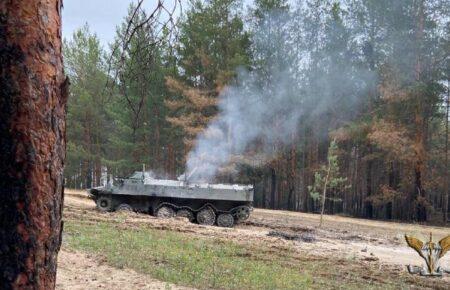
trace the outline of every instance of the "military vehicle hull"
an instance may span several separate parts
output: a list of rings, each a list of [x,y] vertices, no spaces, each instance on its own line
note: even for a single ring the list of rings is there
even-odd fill
[[[138,172],[126,179],[119,180],[117,185],[109,184],[103,187],[90,188],[89,193],[96,203],[98,209],[103,211],[130,210],[149,213],[161,218],[168,218],[176,216],[181,216],[199,224],[210,225],[216,224],[220,226],[229,227],[248,218],[252,210],[253,194],[253,186],[221,184],[191,183],[183,181],[152,179]]]

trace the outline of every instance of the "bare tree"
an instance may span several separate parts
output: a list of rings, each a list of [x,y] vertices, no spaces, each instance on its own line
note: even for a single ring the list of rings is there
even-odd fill
[[[130,42],[138,31],[141,29],[156,29],[153,32],[154,38],[152,42],[145,44],[149,46],[154,46],[164,41],[177,40],[177,29],[178,20],[182,14],[182,0],[172,0],[166,1],[162,0],[158,0],[157,5],[148,14],[142,7],[144,0],[138,0],[136,5],[130,16],[122,39],[116,42],[112,49],[112,52],[108,61],[109,65],[109,75],[113,69],[114,70],[112,80],[113,80],[112,84],[116,84],[119,80],[121,76],[122,70],[126,57],[130,52],[129,50]],[[139,18],[141,11],[145,16],[143,19]],[[114,61],[114,57],[116,54],[120,54],[116,61]],[[111,83],[106,84],[111,86]]]
[[[1,289],[53,289],[55,284],[57,257],[61,241],[62,224],[61,220],[63,201],[63,168],[65,156],[65,120],[68,82],[64,76],[61,49],[61,16],[62,0],[30,0],[26,1],[0,1],[0,148],[2,155],[0,165],[0,285]]]

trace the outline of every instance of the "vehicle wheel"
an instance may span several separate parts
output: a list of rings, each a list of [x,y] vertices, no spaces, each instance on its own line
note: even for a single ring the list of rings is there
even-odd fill
[[[100,196],[96,201],[97,208],[101,211],[106,212],[114,211],[113,210],[112,198],[108,196]]]
[[[116,209],[116,211],[127,211],[132,212],[133,210],[132,206],[128,205],[130,204],[122,203],[124,204],[120,204]]]
[[[159,218],[165,219],[174,217],[175,216],[175,212],[174,209],[168,206],[161,206],[161,207],[157,209],[155,216]]]
[[[209,207],[206,207],[198,212],[197,215],[197,222],[202,225],[214,225],[216,216],[213,209]]]
[[[177,211],[176,214],[177,217],[183,217],[188,219],[190,221],[188,222],[193,222],[195,218],[194,219],[194,215],[192,211],[188,209],[181,209]]]
[[[234,223],[234,218],[231,214],[227,213],[221,213],[217,218],[217,225],[221,227],[233,227]]]
[[[234,213],[235,218],[236,216],[237,221],[241,222],[246,220],[249,218],[250,214],[250,208],[247,206],[241,206],[235,210]]]

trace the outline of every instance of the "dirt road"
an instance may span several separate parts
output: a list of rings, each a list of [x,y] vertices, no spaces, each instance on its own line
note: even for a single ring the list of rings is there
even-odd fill
[[[422,265],[422,260],[414,251],[406,246],[404,239],[404,234],[411,234],[424,240],[431,231],[436,241],[450,233],[450,228],[415,225],[399,223],[375,221],[335,216],[325,216],[325,222],[321,230],[317,228],[319,220],[319,215],[292,212],[255,209],[250,219],[245,223],[239,225],[232,229],[202,226],[174,219],[168,220],[160,220],[147,215],[139,214],[127,215],[126,220],[129,227],[135,224],[148,224],[149,227],[177,231],[198,236],[221,238],[243,243],[259,243],[263,242],[278,247],[288,247],[299,254],[307,252],[312,255],[357,259],[364,261],[378,261],[381,265],[392,266],[402,271],[407,264]],[[89,217],[89,220],[114,220],[120,214],[114,213],[100,213],[95,208],[94,202],[88,198],[84,192],[78,191],[66,190],[65,207],[65,218]],[[450,268],[450,253],[441,260],[441,266]],[[59,280],[71,275],[62,266],[59,273]],[[450,282],[450,277],[446,276],[444,280]],[[158,288],[144,288],[148,289],[160,289]],[[68,254],[63,252],[63,257]]]

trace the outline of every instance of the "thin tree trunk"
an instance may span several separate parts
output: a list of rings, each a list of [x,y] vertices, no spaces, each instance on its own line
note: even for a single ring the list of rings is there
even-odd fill
[[[86,159],[83,159],[83,188],[88,188],[92,187],[91,180],[92,180],[91,161],[92,147],[91,132],[91,128],[90,123],[91,121],[86,112],[85,115],[85,119],[83,131],[84,131],[83,139],[84,143],[84,147],[87,152],[91,153]]]
[[[27,1],[0,1],[0,146],[2,153],[0,165],[0,288],[5,289],[53,289],[55,285],[57,256],[61,244],[63,196],[63,167],[65,156],[65,120],[68,82],[64,79],[61,50],[61,14],[62,0],[29,0]]]
[[[303,139],[302,160],[302,181],[301,185],[302,195],[299,199],[301,199],[302,204],[301,209],[302,211],[307,212],[308,210],[308,199],[309,195],[307,187],[309,181],[308,178],[308,169],[309,162],[308,164],[307,150],[308,146],[307,137],[307,129],[305,125],[302,134],[303,132]]]
[[[161,146],[160,142],[161,138],[160,129],[160,116],[159,118],[160,113],[157,105],[155,104],[154,103],[154,108],[153,113],[154,111],[154,117],[156,120],[155,124],[154,139],[154,146],[155,152],[154,150],[155,157],[154,159],[156,164],[152,164],[152,167],[158,169],[158,170],[162,168],[161,161]]]
[[[330,159],[328,159],[328,163],[327,174],[325,178],[325,180],[322,197],[321,204],[321,209],[320,222],[319,227],[321,227],[323,223],[323,217],[325,206],[326,194],[328,183],[331,168],[331,164]]]
[[[100,153],[98,150],[97,154],[98,154],[95,160],[95,186],[99,186],[101,185],[102,169],[101,161],[100,157]]]
[[[420,97],[420,95],[416,101],[415,124],[416,129],[415,138],[415,144],[414,144],[416,159],[414,167],[415,175],[415,195],[416,209],[415,216],[418,221],[427,221],[427,215],[426,208],[424,203],[426,196],[425,190],[423,186],[423,180],[425,168],[426,152],[425,148],[426,128],[426,122],[423,107],[425,105]],[[423,1],[419,1],[418,6],[418,21],[416,33],[416,54],[415,77],[418,82],[421,80],[422,66],[420,46],[423,40],[424,24],[424,5]]]
[[[426,221],[427,217],[426,208],[424,203],[426,195],[425,194],[425,190],[423,186],[423,175],[425,168],[425,143],[424,122],[423,118],[420,113],[416,113],[416,126],[415,147],[416,160],[414,168],[415,172],[415,191],[416,213],[416,217],[417,221]]]
[[[169,174],[169,178],[173,180],[176,176],[175,152],[172,144],[168,144],[167,151],[167,160],[168,160],[167,164],[167,168],[166,172]]]
[[[449,118],[450,96],[450,81],[447,81],[447,99],[446,106],[445,133],[446,134],[445,141],[445,162],[444,166],[445,174],[444,173],[445,179],[445,183],[443,203],[443,219],[444,223],[447,223],[448,219],[448,213],[449,189],[449,182],[450,177],[449,174],[449,170],[450,166],[449,165],[448,150],[449,144],[448,140],[449,126]]]
[[[274,209],[276,208],[276,191],[277,179],[276,172],[273,164],[271,168],[270,167],[271,177],[271,208]]]
[[[295,197],[294,198],[295,190],[295,182],[297,174],[296,173],[296,164],[297,158],[295,140],[295,134],[291,134],[291,139],[292,145],[291,143],[290,153],[288,173],[288,188],[289,192],[288,199],[288,209],[291,210],[295,209],[294,203]]]
[[[372,160],[368,160],[366,164],[367,164],[366,169],[366,192],[365,197],[368,197],[372,195],[372,176],[373,162]],[[371,202],[364,200],[361,202],[364,203],[364,217],[369,218],[373,218],[373,207]],[[372,148],[370,144],[368,154],[372,154]]]

